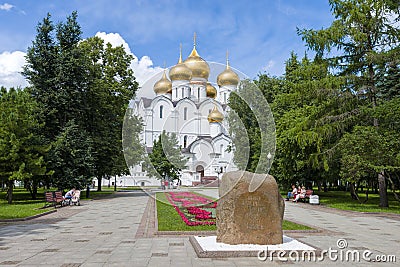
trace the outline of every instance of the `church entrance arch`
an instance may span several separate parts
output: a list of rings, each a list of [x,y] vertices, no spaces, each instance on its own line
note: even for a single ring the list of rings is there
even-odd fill
[[[201,183],[203,183],[204,171],[204,167],[202,165],[198,165],[196,168],[196,171],[199,175],[200,173],[200,179]]]

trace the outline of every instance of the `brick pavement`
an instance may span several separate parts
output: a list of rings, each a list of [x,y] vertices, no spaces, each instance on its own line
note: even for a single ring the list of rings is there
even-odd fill
[[[119,193],[113,198],[84,202],[79,206],[65,207],[54,213],[29,221],[10,223],[0,225],[0,266],[160,266],[263,266],[286,265],[294,262],[282,262],[278,260],[262,262],[255,258],[201,259],[197,257],[189,241],[187,236],[154,236],[154,229],[155,221],[150,220],[155,211],[148,196],[142,192]],[[301,222],[325,230],[320,233],[293,233],[297,238],[310,244],[315,244],[322,249],[336,246],[337,238],[346,238],[350,248],[371,249],[374,253],[393,254],[397,255],[397,265],[400,260],[400,221],[390,218],[370,215],[350,216],[335,213],[319,208],[312,208],[308,205],[292,203],[287,203],[285,214],[285,218]],[[337,262],[326,260],[318,263],[296,262],[296,266],[325,266],[329,265],[366,266],[375,264],[363,262]],[[386,263],[379,266],[397,266]]]

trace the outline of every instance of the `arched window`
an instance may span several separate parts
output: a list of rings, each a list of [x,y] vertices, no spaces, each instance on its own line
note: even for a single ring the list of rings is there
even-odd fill
[[[160,108],[159,113],[160,118],[163,118],[163,107],[161,104]]]
[[[224,96],[224,101],[226,104],[227,98],[227,93],[225,91]]]
[[[198,94],[198,99],[200,99],[200,87],[196,88],[199,90],[197,90]]]
[[[186,148],[187,146],[187,137],[185,134],[183,142],[183,147]]]
[[[175,90],[176,94],[175,92],[176,95],[176,99],[178,96],[178,88],[176,88]]]
[[[187,107],[185,107],[184,110],[184,115],[183,113],[184,117],[184,120],[187,120]]]
[[[220,147],[220,151],[221,157],[224,157],[224,151],[223,144],[221,144]]]

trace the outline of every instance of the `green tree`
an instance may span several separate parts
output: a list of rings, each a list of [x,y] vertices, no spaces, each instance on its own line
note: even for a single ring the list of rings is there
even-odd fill
[[[145,153],[145,149],[144,145],[140,142],[140,135],[142,131],[143,127],[142,118],[138,117],[133,114],[133,108],[128,108],[125,115],[122,134],[122,145],[126,164],[127,164],[128,168],[131,168],[143,162]]]
[[[312,180],[318,183],[320,187],[323,182],[337,178],[337,171],[338,159],[334,153],[334,149],[341,135],[354,125],[358,113],[354,111],[357,106],[357,99],[353,95],[350,90],[345,88],[345,79],[329,74],[327,64],[317,57],[313,62],[306,56],[300,61],[293,63],[297,58],[293,53],[287,63],[297,67],[291,68],[289,78],[285,78],[282,93],[278,94],[271,106],[275,117],[277,132],[277,152],[273,171],[281,182],[287,186],[296,182],[303,182]]]
[[[26,59],[27,64],[23,67],[23,74],[29,81],[31,85],[30,91],[33,97],[39,105],[39,110],[42,114],[42,117],[46,126],[43,132],[44,136],[49,140],[52,140],[58,133],[60,128],[58,120],[59,116],[57,115],[60,104],[57,95],[57,82],[58,48],[54,39],[54,30],[55,28],[51,19],[51,15],[47,14],[43,21],[39,23],[36,29],[37,34],[32,44],[28,49]]]
[[[35,135],[42,126],[39,122],[37,116],[38,112],[38,108],[35,102],[26,91],[12,88],[8,91],[2,86],[0,94],[0,176],[8,180],[7,184],[8,188],[7,196],[9,205],[12,203],[14,181],[19,180],[20,181],[33,178],[33,176],[44,175],[46,171],[46,167],[42,155],[47,148],[40,145],[39,136]]]
[[[86,68],[89,72],[88,89],[85,96],[85,103],[84,124],[87,131],[93,140],[95,175],[98,179],[99,183],[98,190],[101,191],[101,179],[125,173],[129,173],[124,158],[121,134],[125,113],[128,107],[129,100],[133,97],[138,87],[130,65],[133,59],[132,55],[127,54],[123,46],[112,47],[110,43],[104,44],[103,40],[97,37],[91,37],[81,42],[79,47],[85,56]]]
[[[32,83],[31,91],[41,108],[45,124],[44,131],[48,142],[53,144],[53,150],[58,139],[63,136],[66,125],[70,125],[70,121],[74,120],[74,125],[87,135],[86,139],[90,141],[93,164],[92,174],[99,179],[99,190],[101,190],[101,178],[128,172],[123,155],[121,134],[124,114],[129,101],[133,96],[138,86],[133,75],[130,65],[133,57],[127,53],[122,46],[116,47],[104,43],[103,39],[92,37],[82,41],[80,25],[77,21],[77,13],[73,12],[65,22],[60,22],[54,28],[50,14],[37,26],[37,35],[27,54],[27,64],[24,68],[24,75]],[[57,168],[62,169],[59,163],[68,163],[64,158],[45,158],[50,162],[57,162]],[[53,176],[54,181],[62,181],[61,172],[56,172]],[[51,157],[66,155],[52,150]],[[88,173],[79,174],[87,177]]]
[[[396,97],[400,97],[400,59],[396,59],[386,64],[381,68],[378,69],[378,83],[377,81],[378,99],[384,102],[385,101],[390,100]]]
[[[233,160],[239,169],[246,170],[257,173],[268,173],[271,164],[268,154],[272,156],[275,152],[275,125],[271,111],[266,98],[274,98],[276,93],[269,93],[268,86],[280,83],[273,78],[262,76],[262,82],[247,80],[242,80],[239,85],[237,90],[230,94],[228,106],[231,108],[227,120],[229,124],[229,132],[232,139],[232,144],[230,148],[234,154]],[[265,94],[264,98],[259,96]]]
[[[86,89],[87,73],[84,68],[83,54],[78,49],[78,45],[81,33],[79,25],[77,23],[77,13],[73,12],[67,19],[65,23],[61,22],[54,26],[49,13],[37,27],[37,34],[32,44],[28,49],[27,56],[27,63],[24,67],[23,75],[31,82],[30,92],[40,107],[41,118],[44,125],[43,131],[45,140],[48,144],[52,144],[50,151],[45,155],[45,159],[50,169],[60,169],[59,162],[68,162],[61,158],[53,158],[57,155],[61,155],[53,151],[56,141],[69,121],[75,118],[77,123],[81,117],[84,110],[83,96]],[[60,176],[61,172],[56,172],[52,175],[54,183],[60,184],[58,180],[62,181],[64,177]]]
[[[89,184],[91,184],[91,180],[93,173],[93,161],[91,141],[86,132],[81,130],[75,122],[74,120],[70,120],[57,137],[50,155],[55,161],[53,162],[54,170],[54,174],[59,178],[55,181],[55,185],[61,190],[75,187],[76,188],[84,188]]]
[[[341,75],[346,75],[348,80],[348,85],[366,105],[371,104],[374,109],[378,104],[377,97],[378,93],[377,88],[377,67],[389,61],[388,56],[393,57],[397,50],[393,51],[393,47],[398,46],[400,39],[400,29],[396,28],[396,23],[399,19],[399,5],[391,0],[330,0],[329,2],[335,18],[331,26],[325,29],[318,30],[306,29],[298,29],[298,32],[306,43],[309,48],[315,51],[320,58],[325,57],[326,59],[334,69],[339,71]],[[386,190],[386,182],[382,174],[378,176],[380,199],[380,207],[388,207],[388,202]],[[371,118],[370,124],[378,128],[379,123],[377,118]]]
[[[183,156],[180,148],[178,145],[178,141],[174,133],[169,134],[163,131],[159,137],[158,140],[154,140],[153,147],[151,153],[147,156],[149,156],[144,165],[147,172],[149,176],[159,179],[171,181],[179,178],[179,176],[186,163],[188,159]]]

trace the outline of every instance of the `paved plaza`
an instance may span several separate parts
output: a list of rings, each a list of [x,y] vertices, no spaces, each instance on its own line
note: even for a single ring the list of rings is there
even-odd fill
[[[375,266],[377,263],[368,263],[362,260],[346,262],[330,260],[327,256],[322,263],[272,260],[261,261],[256,258],[198,258],[187,236],[154,236],[154,215],[154,207],[145,192],[121,192],[110,198],[91,201],[82,201],[82,206],[61,207],[57,212],[28,221],[5,223],[0,223],[0,266],[157,266],[268,266],[276,266],[290,264],[301,266],[342,266]],[[379,266],[398,266],[400,261],[400,216],[387,216],[338,211],[308,204],[286,202],[285,219],[309,225],[320,231],[311,233],[291,232],[286,234],[299,240],[316,246],[323,250],[334,249],[338,250],[337,243],[338,239],[344,239],[347,245],[343,250],[371,251],[370,258],[380,255],[396,255],[397,263],[380,263]],[[202,190],[201,194],[216,195],[215,189]]]

